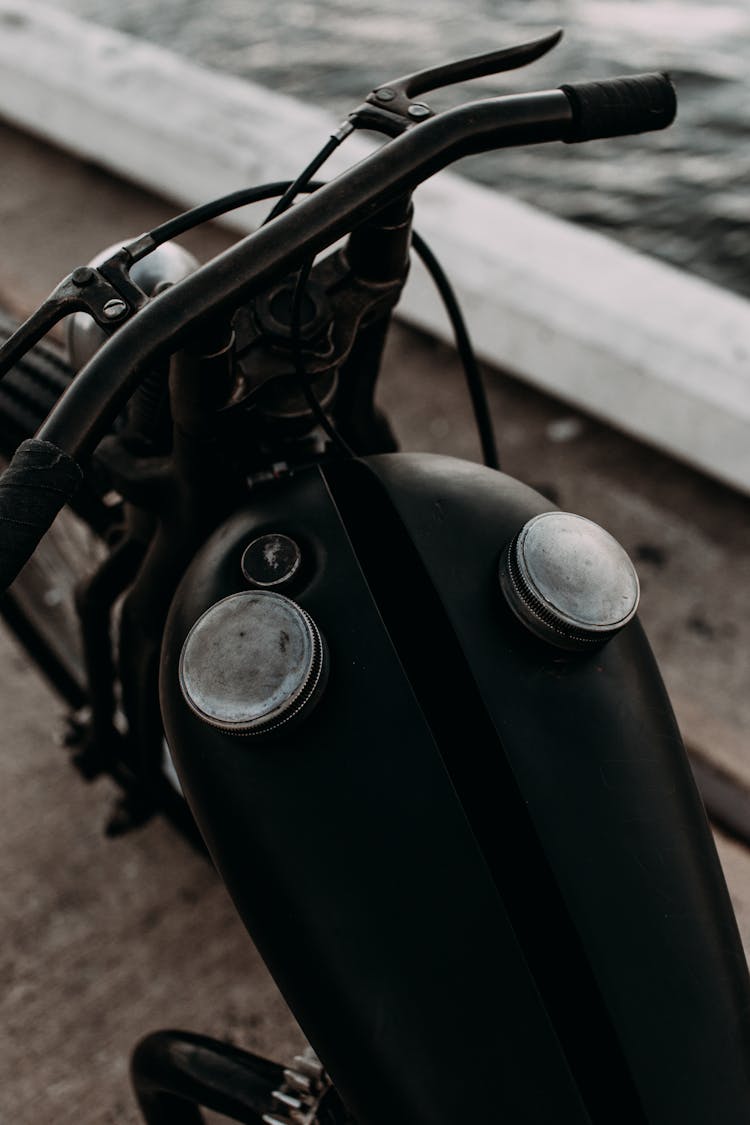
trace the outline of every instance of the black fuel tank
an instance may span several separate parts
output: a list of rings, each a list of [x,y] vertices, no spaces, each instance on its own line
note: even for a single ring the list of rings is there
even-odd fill
[[[220,529],[198,553],[176,594],[162,647],[161,694],[167,737],[191,807],[235,903],[289,1003],[360,1125],[460,1125],[474,1119],[566,1125],[580,1122],[744,1125],[750,1117],[748,1046],[750,999],[746,966],[716,853],[658,671],[637,620],[604,646],[583,653],[562,651],[527,632],[500,594],[497,573],[501,553],[528,520],[551,507],[541,496],[501,474],[449,458],[398,454],[307,472],[270,487]],[[181,651],[191,628],[212,605],[247,588],[240,561],[247,544],[265,533],[282,533],[299,546],[301,564],[282,591],[306,612],[327,647],[328,682],[291,721],[243,738],[211,725],[186,703],[179,684]]]

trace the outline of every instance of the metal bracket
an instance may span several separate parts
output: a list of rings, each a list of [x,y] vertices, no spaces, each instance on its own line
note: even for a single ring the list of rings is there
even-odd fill
[[[87,312],[109,335],[148,301],[147,295],[131,280],[128,272],[134,260],[128,249],[123,247],[98,267],[84,266],[77,268],[61,281],[45,301],[13,334],[0,349],[0,379],[61,320],[77,311]]]

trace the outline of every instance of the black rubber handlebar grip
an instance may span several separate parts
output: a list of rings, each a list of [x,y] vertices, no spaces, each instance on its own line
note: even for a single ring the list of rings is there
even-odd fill
[[[76,461],[52,443],[35,437],[21,443],[0,480],[0,592],[4,592],[11,584],[27,561],[65,503],[71,499],[82,479],[82,472]]]
[[[573,111],[573,124],[563,139],[567,144],[602,138],[633,134],[666,128],[675,119],[677,105],[675,90],[669,77],[664,74],[653,73],[620,77],[599,81],[565,85],[559,88],[567,95]]]

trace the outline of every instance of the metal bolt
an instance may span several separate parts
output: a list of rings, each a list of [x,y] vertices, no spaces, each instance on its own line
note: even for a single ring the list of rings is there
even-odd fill
[[[414,118],[419,119],[425,118],[431,114],[431,110],[430,107],[423,103],[412,103],[408,109],[408,115]]]
[[[303,1103],[300,1099],[280,1090],[274,1090],[271,1096],[285,1107],[291,1110],[299,1110],[303,1108]]]
[[[311,1094],[312,1083],[309,1077],[298,1073],[294,1070],[287,1068],[283,1072],[286,1085],[294,1088],[303,1094]]]
[[[103,307],[103,315],[109,320],[114,320],[118,319],[127,312],[128,306],[123,300],[117,298],[107,301]]]
[[[388,102],[394,100],[396,93],[392,88],[385,87],[375,91],[375,96],[379,102]]]
[[[305,1073],[315,1080],[319,1079],[323,1074],[323,1065],[314,1053],[311,1047],[307,1047],[303,1055],[298,1055],[294,1057],[294,1063],[297,1071]]]
[[[91,283],[94,278],[94,271],[89,267],[85,266],[76,268],[71,275],[71,279],[74,285],[78,287],[83,287]]]

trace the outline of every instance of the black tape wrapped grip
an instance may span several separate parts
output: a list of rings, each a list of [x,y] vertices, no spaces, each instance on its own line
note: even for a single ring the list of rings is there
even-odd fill
[[[615,78],[607,80],[566,85],[559,87],[569,99],[574,115],[573,124],[564,139],[566,143],[575,143],[594,139],[634,134],[666,128],[675,119],[677,105],[675,90],[669,77],[664,74],[653,73]]]
[[[71,499],[82,479],[82,472],[75,460],[51,442],[32,438],[21,443],[0,480],[0,592],[5,591],[31,556],[45,532],[49,529],[60,509]]]

